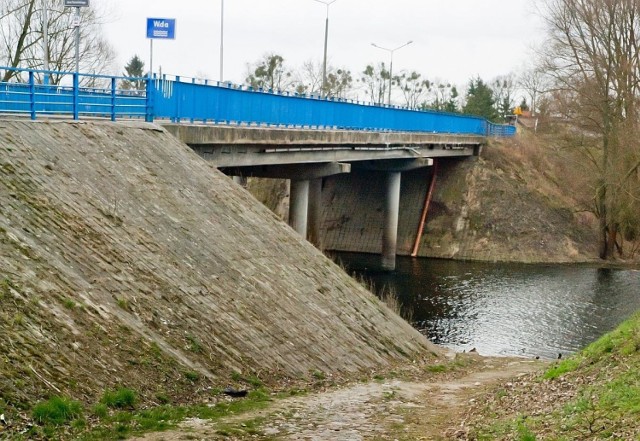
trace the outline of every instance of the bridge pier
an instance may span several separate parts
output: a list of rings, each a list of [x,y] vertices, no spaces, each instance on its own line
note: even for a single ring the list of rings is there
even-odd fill
[[[309,187],[310,181],[301,179],[292,179],[290,189],[289,225],[304,238],[306,238],[307,234],[308,211],[309,199]]]
[[[233,182],[245,188],[246,188],[248,184],[248,180],[247,177],[241,176],[236,176],[238,175],[231,177],[233,178]]]
[[[385,270],[395,270],[396,264],[397,242],[398,223],[400,202],[401,176],[401,172],[387,172],[385,178],[385,186],[384,219],[382,247],[382,268]]]
[[[308,240],[319,249],[321,247],[320,238],[320,234],[322,219],[321,220],[322,212],[322,178],[318,178],[310,180],[308,215]]]

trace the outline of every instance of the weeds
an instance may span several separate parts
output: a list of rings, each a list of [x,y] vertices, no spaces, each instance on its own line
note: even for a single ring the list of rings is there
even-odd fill
[[[131,389],[120,387],[114,391],[110,390],[106,390],[101,400],[101,403],[112,409],[126,409],[124,408],[134,409],[137,401],[137,396],[135,392]]]
[[[190,334],[186,336],[186,338],[189,343],[188,349],[192,352],[195,353],[202,353],[205,351],[204,350],[201,344],[197,339],[196,337]]]
[[[197,382],[200,378],[200,374],[194,371],[185,371],[184,374],[185,378],[190,381],[193,382]]]
[[[36,404],[32,412],[33,419],[38,423],[44,425],[53,425],[58,426],[70,421],[81,416],[83,411],[81,403],[72,400],[66,397],[55,396],[46,401]]]

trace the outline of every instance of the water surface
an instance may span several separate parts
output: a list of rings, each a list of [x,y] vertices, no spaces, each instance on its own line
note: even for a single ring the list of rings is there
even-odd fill
[[[547,358],[556,358],[579,350],[619,324],[640,308],[640,271],[581,265],[536,265],[466,262],[430,259],[398,258],[396,272],[377,271],[380,256],[349,253],[338,253],[334,256],[352,271],[370,281],[378,294],[384,289],[394,289],[405,309],[413,310],[413,325],[436,343],[460,351],[476,348],[482,355],[517,355]]]

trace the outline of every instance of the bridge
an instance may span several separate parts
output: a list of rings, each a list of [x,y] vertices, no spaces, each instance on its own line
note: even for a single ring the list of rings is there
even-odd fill
[[[514,126],[494,124],[481,117],[405,108],[391,105],[376,105],[364,102],[250,88],[233,84],[175,77],[134,78],[0,67],[0,78],[10,78],[0,83],[0,115],[28,117],[33,120],[45,118],[136,120],[159,123],[226,174],[239,177],[265,177],[291,179],[289,223],[299,233],[318,245],[322,208],[322,179],[350,172],[355,169],[383,172],[385,183],[384,223],[382,238],[382,267],[389,269],[395,268],[401,173],[430,166],[440,158],[477,156],[489,136],[511,136],[515,134]],[[51,78],[62,79],[53,85]]]

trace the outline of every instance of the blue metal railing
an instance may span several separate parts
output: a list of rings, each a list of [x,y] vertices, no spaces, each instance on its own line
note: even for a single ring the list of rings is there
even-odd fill
[[[0,82],[0,113],[27,115],[32,119],[36,119],[38,115],[54,116],[59,115],[72,116],[75,120],[84,117],[100,117],[109,118],[114,121],[118,118],[147,118],[150,105],[147,91],[127,90],[121,88],[122,81],[137,79],[111,76],[83,74],[53,71],[34,70],[0,67],[0,79],[8,72],[15,74],[9,81]],[[47,79],[52,76],[61,77],[68,81],[64,84],[47,84]],[[141,79],[145,83],[147,79]]]
[[[83,117],[126,118],[143,118],[147,121],[166,119],[176,122],[184,120],[192,122],[300,127],[306,128],[381,131],[400,131],[495,136],[514,136],[515,126],[494,124],[480,117],[432,111],[422,111],[393,106],[377,105],[349,100],[331,99],[259,90],[227,84],[201,82],[191,79],[186,81],[178,77],[132,78],[8,68],[0,67],[0,78],[8,71],[17,75],[12,80],[0,83],[0,113],[25,114],[36,120],[38,115],[69,115],[76,119]],[[43,84],[41,80],[52,75],[72,80],[65,86]],[[145,84],[145,90],[123,89],[122,84],[127,81]]]

